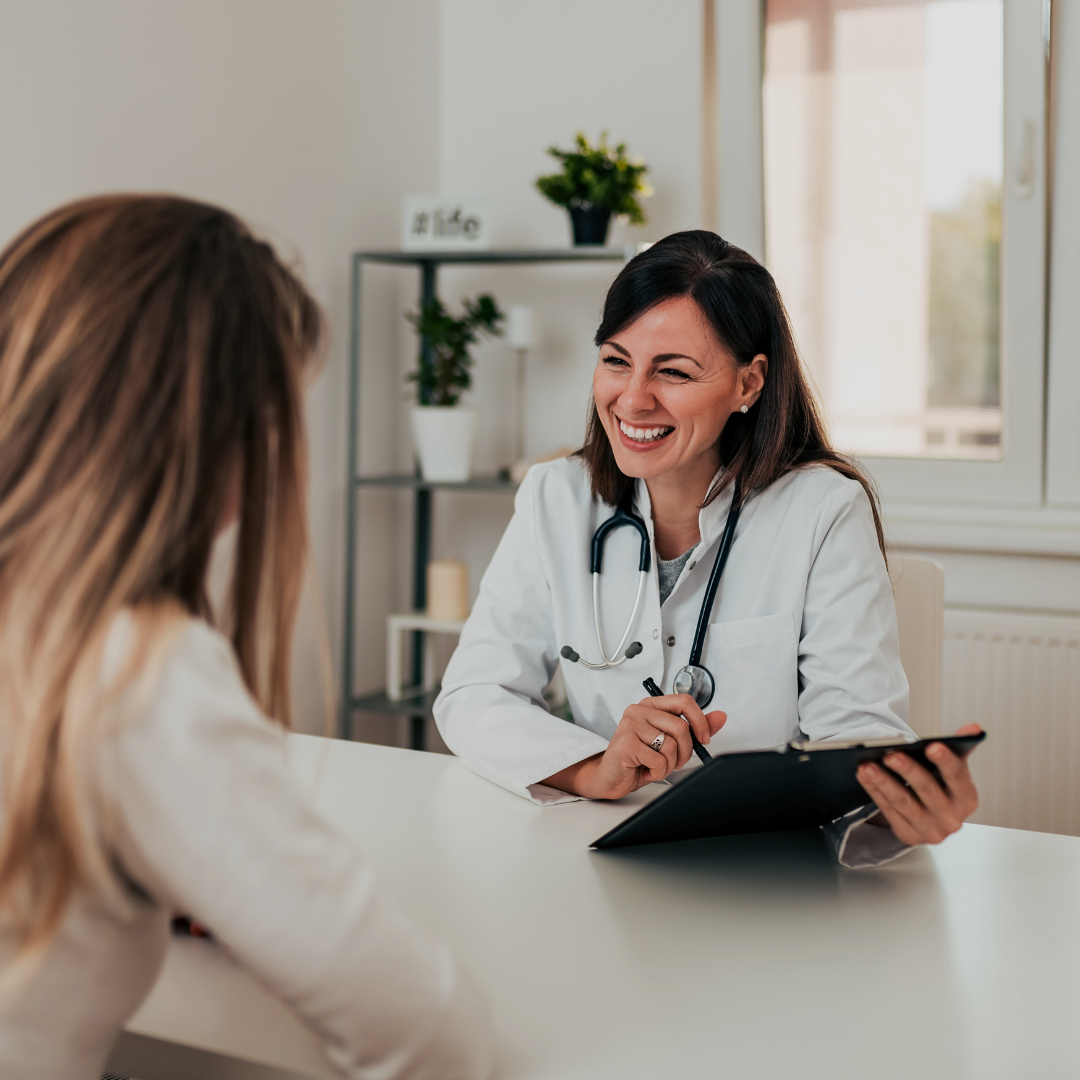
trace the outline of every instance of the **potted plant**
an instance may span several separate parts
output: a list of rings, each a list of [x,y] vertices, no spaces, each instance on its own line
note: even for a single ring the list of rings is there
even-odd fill
[[[552,145],[547,152],[562,163],[562,172],[539,177],[535,183],[540,193],[557,205],[567,208],[570,215],[575,245],[605,244],[612,212],[629,224],[642,225],[648,221],[637,198],[652,195],[652,188],[642,180],[648,168],[641,158],[627,158],[625,143],[620,143],[613,149],[607,144],[607,132],[602,132],[598,142],[594,147],[581,131],[575,137],[576,148],[566,152]]]
[[[426,480],[458,482],[469,480],[476,423],[475,411],[460,406],[460,395],[470,387],[472,358],[469,351],[482,332],[495,336],[502,335],[501,323],[505,318],[491,295],[483,294],[474,301],[464,300],[464,315],[455,318],[437,298],[422,304],[420,310],[405,315],[420,337],[419,368],[407,377],[418,384],[418,404],[412,411],[413,437],[422,475]]]

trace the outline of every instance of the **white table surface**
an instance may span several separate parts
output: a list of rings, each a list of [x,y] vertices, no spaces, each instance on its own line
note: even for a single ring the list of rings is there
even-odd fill
[[[402,906],[445,938],[489,999],[500,1042],[499,1076],[509,1080],[689,1077],[966,1079],[1080,1077],[1080,839],[970,825],[936,849],[921,849],[878,871],[840,869],[818,833],[746,836],[600,853],[586,847],[648,796],[641,792],[619,803],[578,803],[539,808],[473,775],[453,757],[291,735],[290,762],[321,809],[369,853]],[[312,1034],[208,941],[175,940],[155,989],[117,1044],[109,1066],[146,1080],[273,1080],[292,1075],[335,1077]]]

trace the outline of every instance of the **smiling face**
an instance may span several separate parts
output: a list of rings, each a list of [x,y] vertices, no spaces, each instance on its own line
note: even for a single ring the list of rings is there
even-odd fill
[[[760,395],[768,365],[764,355],[757,355],[751,364],[740,367],[727,349],[720,344],[697,304],[688,297],[676,297],[649,309],[628,327],[602,344],[592,386],[597,411],[613,450],[618,468],[627,476],[669,482],[695,489],[708,485],[719,466],[719,436],[730,416],[743,405],[752,406]]]

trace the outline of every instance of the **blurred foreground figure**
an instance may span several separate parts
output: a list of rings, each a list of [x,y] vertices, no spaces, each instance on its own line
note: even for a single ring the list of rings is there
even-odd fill
[[[223,210],[177,198],[110,196],[65,206],[30,226],[0,257],[0,1077],[97,1079],[120,1028],[149,992],[164,959],[172,914],[189,915],[320,1033],[335,1064],[349,1077],[486,1077],[491,1069],[485,1011],[446,950],[392,906],[359,853],[310,807],[285,770],[290,641],[307,551],[303,385],[316,356],[321,320],[314,302],[272,251]],[[213,540],[234,522],[238,531],[225,634],[212,627],[204,586]]]

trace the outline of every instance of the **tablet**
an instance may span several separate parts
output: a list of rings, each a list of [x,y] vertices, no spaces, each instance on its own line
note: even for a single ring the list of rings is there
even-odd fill
[[[778,749],[720,754],[700,767],[681,774],[678,782],[589,846],[600,849],[757,832],[800,829],[821,826],[871,801],[855,777],[856,767],[866,761],[880,761],[889,752],[900,749],[936,774],[937,770],[925,757],[925,749],[933,742],[943,743],[958,753],[966,753],[985,739],[985,731],[974,735],[946,736],[911,743],[889,738],[856,742],[794,742]]]

